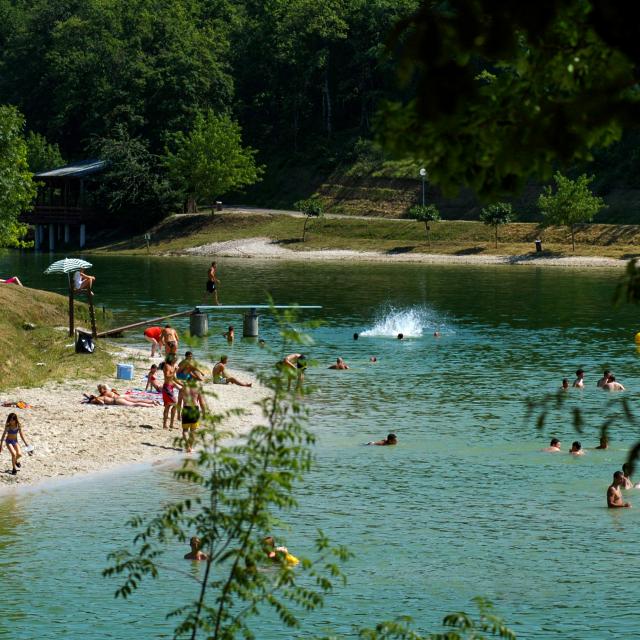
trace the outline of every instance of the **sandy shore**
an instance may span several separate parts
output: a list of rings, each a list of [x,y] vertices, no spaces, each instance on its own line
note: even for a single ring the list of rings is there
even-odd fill
[[[623,268],[627,261],[610,258],[591,256],[579,256],[557,257],[545,256],[539,257],[534,254],[526,254],[518,256],[426,254],[420,253],[384,253],[371,251],[331,250],[294,251],[284,247],[268,238],[261,237],[213,243],[186,249],[178,253],[185,255],[190,255],[299,261],[361,261],[395,263],[467,264],[484,265],[519,265],[569,267],[590,267]]]
[[[52,383],[43,388],[17,388],[3,393],[0,402],[26,401],[32,408],[25,409],[0,407],[0,418],[3,428],[7,414],[13,411],[18,414],[27,442],[34,445],[34,455],[23,455],[22,467],[16,476],[11,475],[11,459],[5,445],[0,456],[0,486],[29,485],[85,474],[99,472],[134,463],[151,463],[183,454],[173,441],[182,433],[178,419],[172,431],[162,429],[163,406],[138,408],[81,404],[82,393],[96,393],[96,381],[75,380],[62,383]],[[208,407],[218,413],[234,408],[244,408],[247,415],[230,417],[222,428],[237,434],[247,431],[261,419],[260,409],[254,404],[266,395],[267,390],[255,382],[255,376],[229,370],[240,379],[255,383],[252,388],[205,383]],[[104,383],[122,393],[131,388],[144,388],[143,378],[151,361],[127,349],[128,357],[118,356],[120,362],[132,362],[135,367],[135,376],[133,381],[116,380],[114,376],[105,376]]]

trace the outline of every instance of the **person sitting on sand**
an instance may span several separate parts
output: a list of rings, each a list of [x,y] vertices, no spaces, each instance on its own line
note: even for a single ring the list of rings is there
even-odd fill
[[[89,296],[93,296],[94,294],[92,290],[93,285],[96,277],[85,274],[83,269],[79,269],[81,270],[75,272],[73,277],[74,287],[74,292],[81,292],[86,291]]]
[[[16,284],[19,286],[23,286],[23,285],[20,280],[17,276],[14,276],[7,279],[1,279],[0,277],[0,284]]]
[[[153,390],[157,392],[161,392],[161,386],[157,380],[157,372],[158,368],[156,364],[152,364],[149,371],[147,375],[147,382],[145,387],[145,391],[149,391]]]
[[[575,440],[572,444],[570,451],[569,449],[569,454],[576,456],[580,456],[585,454],[585,453],[580,442]]]
[[[622,500],[621,487],[623,487],[625,483],[625,477],[621,470],[613,473],[613,483],[608,487],[607,494],[607,508],[630,508],[631,504]]]
[[[567,378],[563,378],[562,382],[561,387],[560,389],[563,391],[568,391],[569,389],[569,382]]]
[[[346,363],[343,358],[339,357],[338,357],[335,364],[332,365],[328,367],[329,369],[336,370],[347,370],[350,368],[349,367]]]
[[[179,338],[176,330],[168,323],[162,331],[160,340],[165,347],[165,355],[176,355],[178,350]]]
[[[620,391],[624,391],[625,387],[621,383],[617,382],[615,376],[610,375],[607,381],[602,388],[607,391],[615,392]]]
[[[175,393],[176,388],[180,389],[183,386],[175,380],[175,362],[176,358],[174,354],[168,354],[160,367],[163,373],[164,380],[161,391],[164,408],[163,413],[163,429],[173,429],[175,420],[177,399]],[[167,428],[167,423],[169,419],[170,414],[170,424]]]
[[[599,442],[599,446],[595,447],[596,450],[604,450],[608,449],[609,444],[607,435],[602,435],[600,438]]]
[[[182,425],[182,437],[185,444],[186,453],[192,453],[193,445],[195,438],[195,432],[199,425],[200,416],[205,417],[207,408],[201,388],[198,382],[194,381],[190,381],[185,383],[181,389],[178,397],[177,410],[179,414]]]
[[[554,453],[557,452],[561,452],[561,442],[556,438],[552,438],[548,447],[545,448],[541,451],[546,452]]]
[[[18,439],[18,434],[26,447],[29,446],[23,435],[22,426],[19,421],[16,413],[10,413],[7,417],[4,430],[0,439],[0,454],[2,450],[3,443],[7,443],[6,444],[12,459],[12,475],[16,475],[18,470],[21,466],[19,460],[22,456]]]
[[[610,374],[611,376],[611,371],[607,369],[605,369],[603,373],[603,377],[602,378],[598,380],[597,385],[598,388],[604,388],[604,386],[608,381]]]
[[[155,357],[156,351],[159,356],[161,354],[162,336],[163,331],[162,327],[158,326],[154,326],[146,328],[143,335],[145,339],[152,344],[151,351],[151,358]]]
[[[184,559],[195,561],[201,561],[208,560],[209,558],[208,554],[200,550],[202,545],[201,540],[197,536],[193,536],[190,540],[191,551],[184,555]]]
[[[383,446],[387,446],[396,445],[398,441],[397,440],[397,436],[393,433],[389,433],[385,439],[379,441],[369,442],[366,444],[370,445]]]
[[[575,388],[584,388],[584,372],[581,368],[576,371],[576,379],[573,383],[572,386]]]
[[[193,359],[193,354],[191,351],[187,351],[183,360],[178,363],[176,371],[176,378],[179,380],[189,380],[193,379],[201,381],[204,380],[205,374],[197,368]]]
[[[226,368],[228,361],[228,356],[224,355],[220,358],[219,362],[215,364],[212,370],[213,380],[213,384],[234,384],[243,387],[252,387],[252,383],[243,383],[234,377],[227,375]]]
[[[107,386],[101,383],[98,387],[99,396],[84,394],[88,401],[88,403],[102,406],[109,405],[135,407],[149,407],[158,406],[159,402],[145,399],[131,399],[122,397],[113,389],[109,390]]]
[[[235,330],[233,326],[229,326],[227,331],[222,334],[222,335],[229,343],[233,343],[235,338]]]

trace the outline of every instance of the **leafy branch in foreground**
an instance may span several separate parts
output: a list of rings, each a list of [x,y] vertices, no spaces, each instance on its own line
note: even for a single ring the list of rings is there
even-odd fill
[[[124,582],[115,595],[127,598],[137,589],[144,577],[157,577],[161,574],[158,559],[169,544],[186,541],[192,536],[198,536],[207,555],[193,600],[168,615],[179,619],[173,637],[195,639],[199,633],[213,639],[252,638],[251,621],[262,605],[269,605],[288,628],[300,626],[295,609],[311,610],[323,605],[323,595],[332,590],[334,581],[343,577],[339,564],[350,556],[345,548],[332,546],[321,531],[316,537],[316,560],[303,559],[296,569],[283,553],[269,560],[263,539],[281,524],[278,515],[289,511],[297,505],[293,490],[311,466],[314,437],[305,427],[307,412],[301,401],[305,391],[287,392],[288,372],[276,366],[272,374],[260,378],[270,393],[259,402],[264,422],[254,427],[235,444],[222,445],[226,434],[220,428],[225,418],[239,410],[205,417],[206,428],[200,429],[196,436],[201,446],[197,459],[187,458],[174,476],[193,487],[194,496],[169,505],[147,522],[142,518],[133,518],[129,524],[137,530],[133,550],[120,550],[110,555],[112,565],[103,572],[105,576],[124,575]],[[306,338],[292,327],[293,315],[278,316],[284,349],[292,342],[302,343]],[[305,587],[297,583],[300,570],[306,574]]]

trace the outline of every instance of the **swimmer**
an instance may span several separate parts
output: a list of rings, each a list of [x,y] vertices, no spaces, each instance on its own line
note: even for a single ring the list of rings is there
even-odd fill
[[[191,550],[189,553],[185,554],[184,559],[195,561],[209,560],[209,555],[200,550],[202,545],[200,538],[195,536],[190,539],[190,544]]]
[[[356,341],[359,339],[359,335],[357,332],[353,334],[353,340]]]
[[[403,333],[398,333],[397,335],[397,339],[399,340],[403,340],[404,338],[404,337]]]
[[[608,508],[630,508],[631,504],[622,500],[621,488],[624,484],[625,477],[621,470],[613,473],[613,483],[608,487],[607,494],[607,504]]]
[[[616,381],[615,376],[610,375],[607,381],[602,388],[607,391],[616,392],[625,390],[625,387],[620,383]]]
[[[569,449],[569,454],[576,456],[580,456],[585,454],[585,453],[580,442],[575,440],[572,444],[570,451]]]
[[[233,326],[229,326],[227,332],[223,333],[222,336],[226,339],[228,343],[233,343],[233,342],[235,338],[235,331]]]
[[[263,348],[266,347],[266,341],[263,339],[259,339],[258,343],[259,347]]]
[[[397,442],[397,437],[395,433],[390,433],[384,440],[368,442],[367,445],[383,446],[387,446],[396,445],[398,441]]]
[[[564,378],[562,381],[561,388],[559,388],[563,391],[568,391],[569,389],[569,382],[567,378]]]
[[[611,371],[607,369],[605,369],[603,373],[603,377],[602,378],[598,380],[597,385],[598,388],[604,388],[604,386],[607,382],[610,375],[611,375]]]
[[[437,338],[441,337],[441,333],[440,332],[436,330],[433,334],[433,337]]]
[[[572,386],[575,388],[584,388],[584,372],[581,368],[576,371],[576,379],[573,383]]]
[[[328,367],[329,369],[338,370],[345,370],[349,369],[349,367],[346,363],[343,358],[339,357],[338,357],[335,364],[332,365]]]
[[[608,449],[609,444],[608,442],[608,438],[605,434],[600,437],[599,443],[600,442],[599,446],[595,447],[596,450],[604,450]]]
[[[561,443],[557,438],[552,438],[549,445],[541,451],[553,453],[557,452],[561,452]]]
[[[369,363],[377,363],[378,360],[376,356],[371,356],[369,361],[371,362]]]
[[[627,462],[622,465],[622,471],[624,479],[624,484],[621,488],[626,490],[633,489],[635,486],[631,478],[631,471],[630,466]]]

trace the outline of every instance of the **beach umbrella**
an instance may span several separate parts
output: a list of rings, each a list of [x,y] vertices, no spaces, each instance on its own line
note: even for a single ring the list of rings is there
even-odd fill
[[[92,264],[84,260],[75,258],[64,258],[66,259],[59,260],[51,264],[44,272],[46,275],[58,273],[65,274],[92,267]]]

